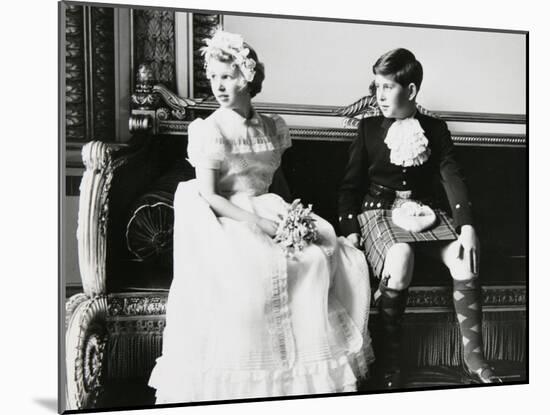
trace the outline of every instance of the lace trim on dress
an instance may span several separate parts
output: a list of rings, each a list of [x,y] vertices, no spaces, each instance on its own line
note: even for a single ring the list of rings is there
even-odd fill
[[[347,273],[346,284],[342,286],[342,275],[331,274],[331,286],[329,294],[329,317],[332,327],[338,328],[346,343],[346,351],[350,363],[357,378],[367,378],[369,373],[368,365],[374,362],[375,358],[368,326],[370,307],[370,297],[355,298],[353,309],[348,309],[342,304],[350,304],[350,300],[347,296],[350,292],[363,291],[370,292],[368,281],[369,272],[366,261],[356,261],[348,256],[356,251],[352,247],[350,251],[349,243],[345,238],[339,237],[340,260],[346,262]],[[366,275],[365,286],[361,284]],[[338,285],[336,278],[340,281]]]
[[[356,391],[357,378],[354,373],[346,356],[342,355],[338,358],[305,364],[287,369],[265,370],[209,370],[202,373],[199,377],[191,378],[184,374],[177,380],[158,388],[156,394],[156,403],[166,403],[213,400],[279,396],[327,393],[349,392]],[[158,386],[163,380],[164,363],[160,357],[157,361],[158,370],[154,371],[155,378],[149,381],[149,385],[153,387]]]
[[[285,122],[280,116],[276,115],[265,116],[263,115],[258,115],[247,122],[250,126],[246,128],[246,137],[238,137],[227,139],[226,144],[230,153],[237,154],[243,154],[255,152],[259,152],[281,150],[291,147],[291,140],[288,128]]]
[[[370,337],[365,338],[358,330],[343,306],[339,302],[335,297],[329,295],[329,301],[332,305],[332,311],[329,315],[329,319],[333,327],[338,327],[344,337],[346,346],[345,353],[345,357],[350,364],[357,378],[363,378],[368,376],[368,365],[375,361],[372,351]]]
[[[294,365],[296,354],[294,337],[290,315],[290,310],[288,302],[287,269],[287,259],[281,249],[277,259],[277,271],[273,274],[271,282],[271,302],[269,306],[271,310],[269,316],[270,332],[272,336],[273,343],[274,348],[277,352],[282,365],[286,369],[290,368]]]
[[[291,140],[288,127],[283,119],[276,114],[262,115],[253,110],[253,115],[250,119],[246,119],[235,112],[227,109],[219,109],[210,116],[207,120],[213,128],[217,130],[217,135],[224,137],[224,142],[226,153],[237,154],[241,154],[279,150],[283,150],[291,146]]]
[[[226,145],[229,153],[234,154],[245,154],[249,153],[282,150],[288,148],[289,146],[285,144],[286,138],[284,134],[278,133],[272,136],[261,135],[250,137],[226,140]]]
[[[205,164],[218,169],[226,154],[242,154],[282,150],[289,148],[292,144],[288,127],[283,119],[277,115],[260,115],[254,112],[252,119],[246,120],[230,110],[218,110],[206,119],[197,118],[189,125],[188,132],[189,139],[188,150],[189,159],[192,164]],[[229,131],[224,130],[227,137],[222,134],[222,129],[219,125],[229,126]]]
[[[395,120],[388,130],[387,135],[384,141],[390,150],[390,160],[392,164],[405,167],[418,166],[427,161],[432,151],[428,147],[428,141],[420,124],[416,118],[407,118],[402,120]]]

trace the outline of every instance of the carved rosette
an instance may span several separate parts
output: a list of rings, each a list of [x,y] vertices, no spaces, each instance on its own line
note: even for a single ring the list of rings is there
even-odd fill
[[[171,89],[175,89],[175,34],[174,25],[175,17],[174,12],[154,10],[136,10],[134,13],[134,38],[136,62],[148,64],[152,70],[154,79],[166,85]]]
[[[210,83],[207,78],[203,59],[199,49],[205,45],[204,39],[212,37],[217,28],[222,27],[222,16],[217,14],[207,14],[193,13],[193,89],[195,98],[205,98],[211,95]]]
[[[85,52],[83,38],[84,26],[83,7],[81,6],[67,4],[65,15],[66,24],[65,37],[65,49],[66,53],[65,68],[65,95],[66,123],[66,137],[67,141],[73,141],[82,142],[86,140],[86,129],[85,74]]]
[[[106,345],[108,339],[106,317],[107,319],[107,301],[105,296],[100,296],[80,301],[71,314],[67,314],[68,322],[66,337],[67,399],[68,409],[83,409],[94,408],[103,389],[102,381],[105,370],[104,362]]]

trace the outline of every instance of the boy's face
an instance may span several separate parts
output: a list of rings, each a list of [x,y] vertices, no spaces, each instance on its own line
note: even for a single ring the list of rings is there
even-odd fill
[[[394,118],[401,119],[410,116],[414,110],[415,106],[415,94],[408,88],[406,88],[396,82],[391,78],[383,75],[377,74],[375,78],[376,97],[380,108],[383,115],[388,118]]]

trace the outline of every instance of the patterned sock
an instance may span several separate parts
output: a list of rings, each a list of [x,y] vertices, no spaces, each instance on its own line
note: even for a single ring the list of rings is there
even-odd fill
[[[482,328],[481,293],[478,278],[475,277],[471,279],[460,281],[454,279],[454,284],[453,296],[455,309],[462,336],[464,361],[468,368],[474,372],[487,365],[483,353]]]
[[[401,342],[402,332],[402,321],[408,294],[408,289],[400,290],[390,289],[382,280],[379,286],[380,295],[378,301],[381,335],[381,341],[380,360],[386,370],[392,371],[400,369]]]

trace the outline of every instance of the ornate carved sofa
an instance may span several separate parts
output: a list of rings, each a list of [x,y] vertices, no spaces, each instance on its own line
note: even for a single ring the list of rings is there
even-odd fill
[[[165,301],[171,279],[171,230],[173,194],[178,182],[192,178],[195,173],[185,159],[187,125],[194,117],[206,115],[217,106],[211,101],[192,101],[178,97],[160,85],[153,87],[146,85],[133,96],[135,106],[130,121],[133,138],[127,145],[111,145],[93,141],[83,148],[82,155],[86,170],[81,185],[78,232],[78,250],[83,292],[70,298],[66,305],[68,406],[73,409],[153,404],[153,392],[145,386],[148,375],[161,351]],[[522,367],[525,361],[526,281],[526,145],[525,136],[453,134],[466,173],[475,206],[483,248],[484,333],[488,359],[516,363]],[[372,101],[366,98],[345,108],[335,107],[257,104],[258,111],[286,114],[349,117],[347,128],[292,127],[293,148],[284,156],[282,169],[293,194],[314,205],[316,212],[336,225],[336,193],[347,156],[347,148],[354,134],[352,117],[372,111]],[[460,341],[452,307],[449,286],[439,274],[447,272],[434,264],[426,263],[418,267],[408,304],[406,319],[407,360],[412,368],[443,365],[452,367],[460,365]],[[492,114],[439,113],[440,117],[452,121],[525,123],[524,117]],[[445,385],[445,378],[435,381]],[[282,193],[288,197],[287,188]]]

